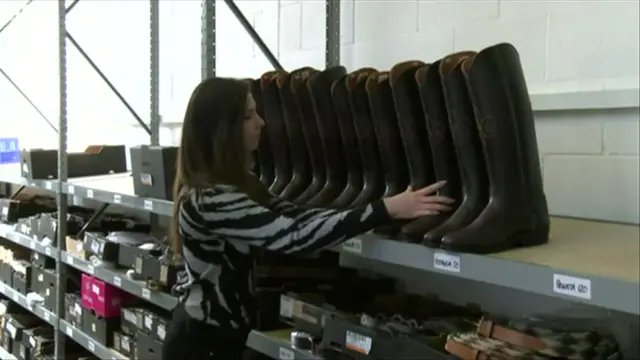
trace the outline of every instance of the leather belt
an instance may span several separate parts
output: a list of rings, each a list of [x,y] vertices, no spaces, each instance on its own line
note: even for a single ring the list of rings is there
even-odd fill
[[[483,337],[476,333],[462,333],[458,334],[449,335],[445,346],[445,350],[463,360],[511,360],[515,359],[538,360],[547,360],[550,358],[525,349],[518,348],[502,341]]]
[[[448,351],[466,360],[500,359],[517,356],[524,359],[538,359],[561,358],[571,360],[579,360],[587,358],[596,359],[618,359],[622,356],[619,350],[619,345],[613,336],[605,331],[587,330],[578,330],[566,328],[548,328],[542,323],[525,321],[521,322],[510,320],[505,322],[484,318],[479,321],[475,333],[454,334],[448,337],[446,346]]]
[[[501,341],[514,346],[520,347],[534,351],[542,351],[547,349],[548,345],[539,338],[496,324],[491,320],[483,319],[478,323],[477,333],[485,337]]]

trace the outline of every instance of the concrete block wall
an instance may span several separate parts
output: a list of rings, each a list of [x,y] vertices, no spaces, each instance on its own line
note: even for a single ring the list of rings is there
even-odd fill
[[[342,63],[351,70],[365,65],[385,69],[402,60],[419,59],[428,62],[458,50],[479,49],[498,42],[511,42],[519,49],[530,91],[535,98],[557,94],[556,102],[562,104],[567,93],[579,98],[585,91],[609,91],[638,88],[639,76],[638,0],[603,1],[448,0],[397,0],[393,1],[341,0]],[[594,110],[559,109],[555,111],[536,111],[536,122],[546,189],[553,214],[624,222],[639,223],[639,108]],[[69,30],[142,118],[147,120],[149,83],[148,64],[148,7],[145,1],[82,1],[68,18]],[[57,121],[57,66],[55,1],[36,1],[0,37],[0,64],[53,122]],[[196,1],[161,1],[161,111],[165,124],[161,135],[162,143],[176,143],[181,119],[188,98],[200,75],[200,4]],[[90,143],[146,143],[149,138],[131,123],[135,121],[74,48],[69,47],[69,140],[71,149],[78,150]],[[238,5],[287,69],[303,66],[324,67],[324,1],[266,0],[237,0]],[[272,68],[221,0],[217,0],[217,67],[220,76],[255,77]],[[4,79],[0,78],[0,119],[4,134],[19,136],[24,147],[54,147],[58,139]],[[0,23],[17,6],[23,1],[0,1]]]

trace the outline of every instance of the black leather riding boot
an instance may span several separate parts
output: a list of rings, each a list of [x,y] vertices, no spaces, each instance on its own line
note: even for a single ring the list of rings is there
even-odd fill
[[[360,152],[360,147],[355,128],[349,98],[349,93],[347,89],[347,79],[349,75],[345,75],[334,83],[331,90],[335,109],[338,116],[338,122],[343,141],[344,150],[346,158],[348,172],[347,179],[347,185],[336,199],[331,203],[331,207],[340,208],[346,208],[350,206],[360,193],[362,191],[364,178],[363,167],[363,161]],[[361,68],[354,73],[370,75],[369,74],[375,72],[375,69],[369,68]]]
[[[353,118],[363,164],[363,188],[357,198],[353,201],[352,206],[358,206],[381,198],[385,191],[384,176],[376,134],[371,112],[366,86],[368,78],[375,75],[376,71],[368,74],[364,73],[357,74],[353,73],[348,76],[347,83]]]
[[[279,86],[282,101],[288,141],[291,147],[291,157],[293,169],[293,175],[291,180],[280,195],[283,199],[292,201],[299,197],[310,185],[312,180],[311,165],[308,149],[306,145],[302,128],[302,121],[293,89],[294,79],[298,78],[299,74],[313,69],[306,67],[295,70],[287,76],[282,76],[278,77],[278,88]]]
[[[278,87],[277,80],[280,76],[286,76],[286,73],[281,71],[274,71],[263,74],[260,81],[262,90],[262,99],[265,122],[268,124],[265,128],[266,134],[263,133],[262,138],[267,137],[273,154],[274,174],[274,179],[269,188],[272,193],[279,195],[290,182],[293,174],[291,161],[290,148],[285,125],[280,92]]]
[[[456,54],[441,60],[440,71],[442,77],[445,99],[449,116],[449,124],[458,161],[463,190],[463,198],[456,211],[443,223],[424,235],[425,244],[437,244],[443,236],[461,229],[469,225],[480,214],[487,204],[489,189],[486,166],[479,134],[476,125],[472,105],[470,101],[464,76],[462,72],[462,63],[467,57]]]
[[[424,234],[441,224],[456,210],[462,200],[462,188],[459,169],[451,132],[449,125],[449,118],[442,86],[442,78],[440,74],[440,68],[441,60],[421,68],[416,72],[416,79],[420,91],[433,160],[436,181],[447,181],[446,185],[440,189],[438,195],[446,196],[455,200],[451,212],[443,213],[439,216],[425,217],[413,222],[405,227],[406,234],[412,238],[423,238]],[[460,57],[474,54],[461,52],[453,55]],[[426,245],[437,247],[439,242]]]
[[[398,118],[399,126],[406,154],[411,185],[413,189],[417,190],[433,183],[435,178],[431,153],[419,90],[415,78],[416,71],[425,64],[419,61],[410,61],[395,65],[391,70],[391,86]],[[433,221],[433,215],[412,221],[404,226],[400,232],[401,239],[420,241],[425,231],[424,223],[429,224]],[[411,236],[417,236],[417,239],[412,239]]]
[[[417,190],[433,183],[435,179],[433,172],[433,167],[425,122],[419,93],[415,78],[415,72],[425,64],[416,60],[395,65],[390,72],[390,82],[398,119],[399,127],[407,158],[411,187]]]
[[[409,185],[409,176],[407,160],[397,118],[388,72],[380,72],[370,76],[366,84],[376,136],[380,154],[385,184],[385,189],[383,197],[389,197],[405,191]],[[396,236],[399,231],[401,223],[390,226],[376,229],[376,233],[388,236]]]
[[[547,243],[549,233],[549,221],[545,195],[543,191],[532,110],[524,76],[516,49],[511,44],[499,44],[483,50],[475,58],[471,58],[465,62],[463,68],[476,115],[476,120],[482,142],[490,184],[490,199],[488,205],[472,224],[458,232],[447,234],[442,240],[442,246],[448,249],[480,253],[495,252],[519,246],[526,246]]]
[[[383,196],[387,197],[395,195],[406,190],[409,184],[409,177],[407,161],[398,123],[396,111],[390,84],[388,72],[381,72],[370,76],[366,84],[369,99],[376,138],[379,149],[385,182],[385,191]]]
[[[296,73],[292,82],[294,94],[296,98],[300,115],[304,139],[307,146],[311,165],[312,180],[309,186],[294,202],[300,204],[305,204],[322,190],[326,182],[326,162],[324,156],[324,151],[320,135],[319,125],[318,124],[319,120],[316,116],[311,93],[308,85],[308,81],[310,77],[319,73],[317,70],[309,70]]]
[[[258,173],[260,181],[269,188],[275,179],[275,175],[273,153],[271,149],[271,145],[267,134],[266,124],[263,130],[263,134],[261,136],[259,146],[257,152],[257,159],[256,163],[258,166]],[[266,122],[267,122],[264,110],[262,95],[261,80],[251,80],[251,92],[256,104],[256,110],[259,116]]]
[[[347,167],[346,158],[336,112],[331,95],[331,87],[335,81],[346,75],[346,69],[341,66],[326,69],[320,73],[312,75],[309,79],[307,84],[311,92],[316,116],[318,123],[326,165],[326,181],[321,191],[312,198],[308,203],[312,206],[328,206],[345,189],[347,181]]]

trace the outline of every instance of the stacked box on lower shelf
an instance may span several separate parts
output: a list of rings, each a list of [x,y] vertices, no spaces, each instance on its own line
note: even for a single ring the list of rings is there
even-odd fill
[[[81,328],[86,334],[90,336],[97,342],[107,346],[112,346],[113,342],[113,335],[120,325],[120,311],[123,306],[134,304],[137,299],[132,295],[125,292],[120,289],[87,274],[82,274],[81,281],[81,305],[82,309],[81,324]]]
[[[13,288],[20,293],[25,295],[30,291],[31,285],[31,273],[32,267],[29,261],[30,255],[29,250],[17,244],[4,240],[0,240],[0,281],[8,286]]]
[[[161,355],[162,343],[165,339],[168,321],[168,317],[156,311],[146,308],[138,307],[136,308],[123,308],[121,316],[121,331],[115,333],[114,343],[116,350],[133,358],[138,359],[161,359]]]
[[[40,295],[44,300],[42,305],[47,309],[54,312],[56,308],[56,272],[55,268],[46,268],[38,266],[34,264],[31,274],[31,291]]]
[[[2,305],[7,309],[0,321],[0,343],[5,350],[13,355],[16,359],[25,360],[37,359],[42,356],[53,355],[54,351],[54,328],[36,316],[16,306],[11,309],[8,301]]]

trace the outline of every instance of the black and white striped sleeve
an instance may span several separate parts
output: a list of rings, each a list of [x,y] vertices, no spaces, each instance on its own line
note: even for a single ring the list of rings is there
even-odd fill
[[[272,198],[268,207],[272,210],[286,216],[291,217],[303,217],[312,216],[320,213],[328,209],[322,208],[308,208],[296,205],[288,201],[279,198],[274,195]]]
[[[216,190],[203,193],[198,204],[198,216],[205,221],[208,231],[218,238],[224,238],[234,241],[241,241],[273,251],[288,253],[307,253],[336,245],[353,237],[364,233],[378,226],[387,224],[391,219],[382,200],[347,210],[306,210],[296,216],[287,216],[274,209],[264,207],[250,199],[246,194],[240,192]]]

